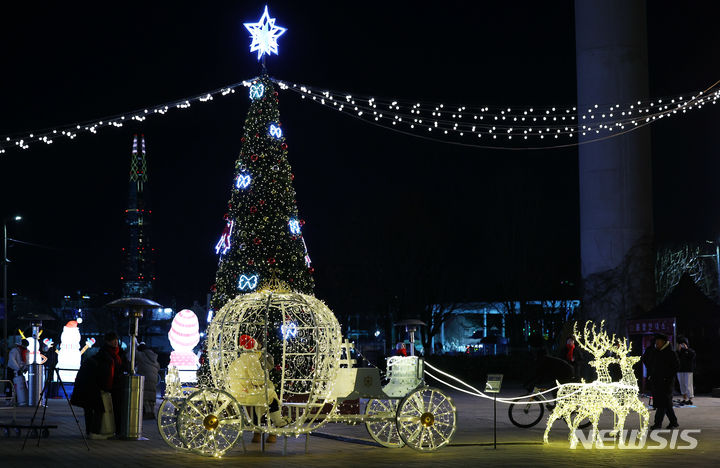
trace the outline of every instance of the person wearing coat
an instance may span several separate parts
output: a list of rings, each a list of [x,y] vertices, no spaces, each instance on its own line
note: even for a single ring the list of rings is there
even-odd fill
[[[104,340],[104,344],[94,357],[98,360],[98,381],[102,390],[111,393],[116,433],[120,434],[120,426],[122,410],[123,377],[129,370],[129,363],[124,352],[119,348],[119,338],[117,334],[113,332],[105,333]]]
[[[688,339],[684,337],[680,337],[678,340],[679,347],[678,351],[678,355],[680,366],[677,375],[680,386],[680,392],[683,396],[682,405],[693,405],[692,398],[694,397],[693,376],[696,364],[696,353],[689,345]]]
[[[654,423],[649,430],[659,429],[666,414],[670,423],[666,428],[671,429],[679,427],[678,421],[673,409],[672,396],[676,374],[679,368],[679,360],[677,355],[670,345],[666,335],[658,333],[655,337],[655,345],[647,350],[642,357],[642,361],[646,367],[651,384],[653,401],[656,411]]]
[[[99,375],[99,361],[95,355],[86,359],[82,362],[75,379],[73,391],[71,397],[71,404],[83,408],[84,411],[86,434],[101,434],[101,426],[102,416],[105,410],[101,394],[101,389]]]
[[[143,413],[145,419],[153,419],[155,415],[156,394],[156,390],[158,382],[158,376],[160,367],[157,359],[158,355],[142,341],[138,346],[135,358],[137,374],[144,376]]]

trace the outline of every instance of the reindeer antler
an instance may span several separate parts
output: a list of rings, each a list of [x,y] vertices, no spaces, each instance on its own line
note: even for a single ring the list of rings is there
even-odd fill
[[[615,338],[615,334],[611,339],[603,329],[604,325],[604,319],[600,324],[600,332],[597,331],[595,323],[588,321],[586,323],[583,332],[579,333],[577,330],[577,323],[575,324],[573,329],[578,343],[581,347],[589,351],[594,356],[597,358],[602,357],[613,345],[613,341]]]
[[[625,358],[630,352],[632,347],[632,343],[625,338],[621,339],[617,339],[616,342],[617,343],[615,349],[612,351],[616,354],[621,358]]]

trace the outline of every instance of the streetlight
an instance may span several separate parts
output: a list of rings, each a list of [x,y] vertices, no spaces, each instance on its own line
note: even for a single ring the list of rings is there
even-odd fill
[[[3,219],[3,271],[3,304],[4,308],[3,323],[3,334],[4,342],[3,355],[5,358],[4,378],[7,379],[8,338],[8,330],[7,330],[9,310],[8,309],[8,281],[7,264],[11,261],[8,259],[7,244],[8,237],[7,232],[7,222],[11,220],[18,222],[23,219],[19,214],[14,216]]]

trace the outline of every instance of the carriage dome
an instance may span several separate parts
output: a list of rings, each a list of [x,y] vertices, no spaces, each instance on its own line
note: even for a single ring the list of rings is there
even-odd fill
[[[262,414],[273,410],[271,406],[276,399],[289,423],[283,428],[265,427],[267,432],[304,434],[323,423],[323,415],[334,409],[335,402],[331,394],[340,360],[342,340],[340,325],[332,311],[321,301],[311,296],[276,287],[238,296],[230,301],[218,311],[207,330],[207,355],[209,360],[212,385],[232,395],[238,403],[256,413],[247,418],[255,424],[262,425]]]

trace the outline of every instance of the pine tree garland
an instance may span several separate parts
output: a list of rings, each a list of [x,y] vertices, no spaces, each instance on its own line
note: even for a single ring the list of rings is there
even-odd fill
[[[278,106],[278,95],[270,78],[265,75],[253,81],[250,91],[251,105],[245,122],[240,155],[236,161],[231,195],[228,207],[226,235],[229,240],[229,248],[220,250],[221,256],[216,276],[215,293],[211,302],[212,309],[218,310],[229,300],[241,293],[247,293],[256,290],[274,276],[297,292],[312,294],[314,283],[311,275],[313,270],[310,264],[301,230],[304,222],[299,216],[292,181],[294,177],[287,156],[287,146],[282,128]]]

